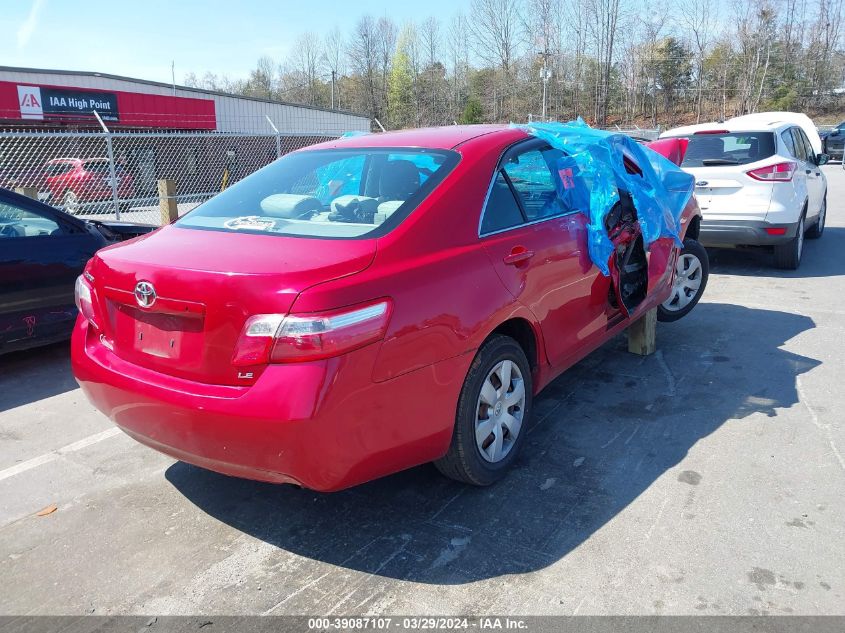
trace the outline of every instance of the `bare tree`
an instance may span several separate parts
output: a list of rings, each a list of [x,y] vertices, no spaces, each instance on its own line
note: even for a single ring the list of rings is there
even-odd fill
[[[701,121],[704,86],[705,65],[706,55],[711,42],[717,24],[713,10],[713,6],[711,0],[686,0],[680,5],[681,13],[681,21],[689,33],[689,39],[694,51],[696,83],[695,105],[696,123]]]
[[[508,92],[511,98],[508,110],[497,108],[496,85],[494,89],[493,118],[504,118],[514,113],[515,86],[512,80],[512,66],[522,44],[524,35],[520,13],[521,6],[518,0],[472,0],[472,9],[473,19],[470,24],[474,49],[480,58],[498,68],[502,79],[501,84],[506,87],[502,92]],[[503,107],[505,102],[502,97]]]
[[[450,115],[452,119],[456,121],[462,108],[462,104],[468,90],[469,54],[469,47],[468,36],[469,28],[465,16],[459,12],[452,19],[449,25],[447,36],[447,48],[449,53],[452,78],[451,110]]]
[[[340,29],[336,27],[325,36],[323,44],[323,53],[321,63],[323,74],[329,77],[331,82],[330,89],[330,104],[334,107],[340,107],[341,99],[339,89],[338,77],[345,74],[344,37]]]
[[[352,71],[360,78],[363,90],[362,109],[370,113],[373,117],[378,118],[382,116],[381,101],[379,94],[379,60],[376,23],[370,15],[364,15],[357,23],[349,43],[348,56]]]
[[[427,115],[424,122],[430,125],[437,124],[441,118],[438,108],[441,73],[443,66],[440,61],[440,45],[441,41],[439,21],[435,17],[430,17],[422,23],[420,37],[425,59],[425,89],[429,96],[426,101]]]
[[[287,86],[284,90],[286,96],[291,93],[298,95],[299,100],[311,105],[319,105],[323,84],[320,78],[321,62],[324,57],[324,53],[319,36],[313,33],[306,33],[298,38],[294,46],[293,53],[289,61],[290,74],[293,85]]]

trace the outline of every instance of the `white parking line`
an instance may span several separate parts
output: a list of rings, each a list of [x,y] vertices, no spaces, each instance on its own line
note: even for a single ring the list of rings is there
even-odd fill
[[[50,452],[41,455],[0,471],[0,481],[4,480],[57,459],[62,455],[75,452],[119,434],[121,429],[114,427],[101,432],[87,437]]]

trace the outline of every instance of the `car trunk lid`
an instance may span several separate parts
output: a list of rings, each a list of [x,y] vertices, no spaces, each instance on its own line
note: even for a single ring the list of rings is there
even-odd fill
[[[755,180],[747,176],[746,172],[773,161],[767,160],[742,166],[730,165],[719,165],[685,168],[695,179],[695,194],[704,217],[709,220],[758,220],[766,215],[770,204],[774,183]]]
[[[90,270],[93,276],[98,309],[102,316],[103,342],[125,360],[162,373],[207,383],[249,385],[259,372],[239,370],[231,364],[232,354],[246,319],[255,314],[270,313],[287,314],[298,294],[308,286],[360,272],[371,264],[376,250],[375,240],[343,240],[341,249],[335,241],[294,237],[251,235],[168,226],[133,241],[104,249],[98,253]]]

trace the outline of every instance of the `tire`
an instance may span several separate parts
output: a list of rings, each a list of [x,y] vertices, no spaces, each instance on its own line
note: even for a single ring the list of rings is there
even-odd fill
[[[687,237],[678,255],[672,293],[668,299],[657,307],[657,319],[662,322],[670,322],[678,320],[687,315],[697,304],[704,292],[709,276],[709,260],[706,249],[696,240]]]
[[[774,262],[776,269],[795,270],[799,268],[803,252],[803,247],[805,227],[805,214],[802,214],[795,237],[785,244],[775,246],[774,251]]]
[[[524,351],[513,338],[495,334],[482,345],[472,363],[465,379],[458,402],[452,439],[447,454],[435,462],[437,469],[445,476],[460,482],[481,486],[491,485],[503,477],[516,458],[526,436],[526,427],[531,415],[533,387],[529,363]],[[507,387],[501,388],[507,369],[511,369]],[[484,422],[491,432],[482,438]],[[518,398],[520,385],[522,389],[522,397]],[[515,439],[512,431],[516,426]],[[514,405],[507,404],[515,399]]]
[[[806,233],[806,237],[810,239],[819,239],[822,235],[824,231],[826,220],[826,195],[825,195],[817,220],[813,225]]]
[[[65,193],[62,200],[62,204],[64,211],[71,215],[76,215],[80,212],[80,207],[78,199],[76,195],[73,191],[68,190]]]

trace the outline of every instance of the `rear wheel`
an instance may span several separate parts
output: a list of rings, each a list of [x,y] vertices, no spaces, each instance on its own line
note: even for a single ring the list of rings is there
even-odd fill
[[[442,474],[458,481],[480,486],[490,485],[501,478],[516,458],[525,436],[525,427],[530,417],[532,402],[532,381],[529,363],[523,350],[513,338],[496,334],[481,346],[468,372],[459,398],[452,440],[447,454],[434,464]]]
[[[824,231],[826,219],[826,196],[824,197],[816,223],[806,232],[806,237],[810,239],[817,239],[821,237]]]
[[[795,270],[800,266],[803,251],[805,228],[805,218],[803,214],[800,219],[795,237],[785,244],[775,246],[774,251],[774,262],[776,267],[780,269]]]
[[[709,275],[709,260],[705,248],[696,240],[688,238],[684,240],[684,246],[678,255],[672,292],[667,300],[657,307],[657,317],[659,321],[666,322],[676,321],[690,312],[699,301],[705,289]]]

